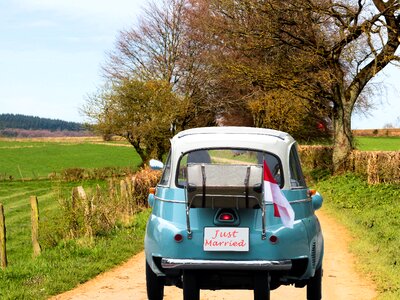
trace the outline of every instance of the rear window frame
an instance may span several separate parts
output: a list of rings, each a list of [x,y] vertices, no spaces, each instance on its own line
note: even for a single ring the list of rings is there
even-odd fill
[[[208,147],[206,148],[199,148],[184,152],[182,152],[179,158],[175,168],[175,187],[185,189],[187,185],[183,185],[179,183],[179,170],[182,158],[186,155],[192,152],[204,150],[233,150],[248,151],[259,152],[261,153],[270,155],[277,159],[280,168],[281,174],[281,181],[279,185],[280,190],[284,187],[285,183],[285,170],[284,170],[282,162],[279,156],[271,152],[266,151],[257,149],[247,148],[241,148],[225,147],[219,148],[221,147]]]
[[[298,145],[297,143],[293,143],[289,151],[289,158],[288,162],[289,174],[290,178],[289,179],[290,189],[293,190],[303,189],[307,189],[307,184],[302,167],[298,149]],[[301,183],[304,185],[300,185],[296,186],[292,185],[292,179],[296,180],[300,179]],[[292,166],[293,168],[292,160],[293,159],[294,161],[296,170],[293,173]],[[293,175],[300,176],[300,178],[293,178],[295,176]]]

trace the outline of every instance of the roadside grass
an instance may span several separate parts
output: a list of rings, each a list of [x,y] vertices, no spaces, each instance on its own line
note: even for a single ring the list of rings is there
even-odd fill
[[[63,170],[71,168],[93,169],[97,168],[114,167],[137,167],[141,161],[139,156],[132,147],[127,147],[103,144],[81,143],[43,142],[5,141],[0,141],[0,178],[7,179],[11,177],[14,179],[32,179],[47,178],[50,174],[59,173]]]
[[[68,193],[76,184],[45,181],[31,181],[27,182],[2,182],[0,186],[0,202],[4,204],[5,209],[7,233],[7,253],[9,265],[4,271],[0,271],[0,299],[44,299],[72,288],[79,284],[116,265],[121,263],[142,249],[145,225],[149,214],[148,210],[138,213],[130,223],[117,225],[113,230],[91,240],[83,238],[72,240],[63,240],[54,247],[44,248],[41,255],[36,258],[32,257],[33,252],[31,244],[30,211],[29,196],[34,195],[38,196],[41,222],[46,222],[60,216],[60,208],[58,201],[59,193]],[[80,183],[89,188],[100,183],[93,181]],[[58,224],[48,224],[56,227]]]
[[[349,174],[349,175],[330,177],[314,185],[324,197],[324,207],[328,213],[332,215],[349,229],[354,237],[350,247],[355,254],[359,263],[358,266],[363,274],[369,274],[376,283],[380,294],[378,299],[400,299],[400,215],[400,207],[398,203],[400,196],[400,186],[387,184],[369,185],[361,178]]]
[[[63,227],[68,217],[64,215],[60,200],[71,197],[71,188],[81,185],[87,190],[96,190],[97,184],[104,188],[108,185],[105,180],[78,180],[74,182],[47,179],[49,174],[73,169],[99,170],[93,174],[106,173],[107,168],[127,167],[131,170],[136,170],[142,161],[132,147],[126,147],[113,144],[66,141],[60,140],[54,141],[0,140],[0,202],[4,205],[7,233],[7,253],[8,265],[5,270],[0,270],[0,299],[44,299],[70,289],[108,269],[123,262],[133,255],[142,250],[145,225],[149,214],[148,210],[137,213],[134,217],[117,223],[110,230],[89,238],[82,237],[74,239],[62,238],[59,234],[68,230]],[[30,198],[33,194],[38,197],[40,222],[39,236],[43,252],[34,259],[31,241],[31,217]]]
[[[354,138],[356,148],[359,150],[364,151],[399,151],[400,149],[400,137],[376,137],[362,136],[358,136]]]

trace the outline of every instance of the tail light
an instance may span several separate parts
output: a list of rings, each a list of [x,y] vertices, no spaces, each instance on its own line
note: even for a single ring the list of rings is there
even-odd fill
[[[176,234],[174,237],[175,242],[179,243],[180,242],[184,239],[183,238],[182,234]]]
[[[214,217],[214,224],[218,226],[225,225],[231,226],[235,226],[239,225],[240,222],[238,214],[235,209],[227,208],[222,208],[217,211]]]
[[[232,214],[228,212],[224,212],[222,213],[218,216],[218,220],[221,222],[232,222],[234,221],[234,217],[233,214]]]
[[[278,237],[274,235],[271,235],[269,239],[269,240],[272,244],[276,244],[278,241]]]

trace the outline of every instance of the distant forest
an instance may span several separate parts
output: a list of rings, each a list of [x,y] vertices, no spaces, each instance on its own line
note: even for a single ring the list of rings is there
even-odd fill
[[[0,114],[0,137],[19,138],[51,137],[75,137],[93,135],[82,124],[74,122],[69,122],[61,120],[55,119],[43,118],[18,114]]]
[[[83,125],[79,123],[74,122],[70,122],[56,119],[42,118],[34,116],[30,116],[18,114],[0,114],[0,130],[5,129],[14,129],[37,130],[62,131],[80,131],[84,130]]]

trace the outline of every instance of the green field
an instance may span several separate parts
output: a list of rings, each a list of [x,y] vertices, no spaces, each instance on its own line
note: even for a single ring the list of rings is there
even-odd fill
[[[109,231],[96,236],[92,239],[81,238],[77,239],[63,239],[58,235],[64,230],[65,219],[60,204],[61,199],[70,199],[72,188],[81,185],[88,191],[98,185],[105,188],[106,180],[87,180],[76,182],[46,179],[49,173],[60,172],[64,169],[73,168],[99,169],[109,167],[126,167],[137,169],[141,161],[132,147],[112,146],[101,144],[49,142],[19,142],[1,140],[0,145],[0,181],[0,202],[4,205],[7,233],[7,254],[8,266],[4,271],[0,271],[0,299],[43,299],[69,289],[122,262],[141,250],[145,225],[148,215],[148,211],[137,214],[135,218],[123,224],[117,225]],[[33,194],[38,197],[40,214],[40,225],[39,238],[42,248],[42,254],[36,258],[32,258],[33,252],[31,241],[31,217],[30,198]]]
[[[82,143],[39,142],[0,141],[0,178],[24,179],[31,179],[46,178],[53,173],[58,173],[65,169],[72,168],[82,168],[89,169],[109,167],[137,167],[140,163],[140,158],[133,147],[125,147],[100,144]]]
[[[355,146],[358,150],[367,151],[399,151],[400,149],[400,137],[368,137],[358,136],[356,137],[355,138]]]

